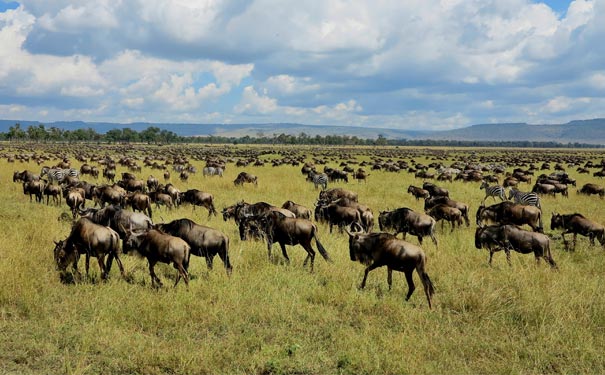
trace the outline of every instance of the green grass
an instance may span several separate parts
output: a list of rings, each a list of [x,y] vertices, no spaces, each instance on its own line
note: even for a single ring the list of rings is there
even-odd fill
[[[145,259],[124,255],[122,259],[132,282],[122,280],[115,265],[109,281],[101,282],[97,262],[91,261],[91,279],[74,285],[61,284],[52,259],[53,241],[67,237],[70,225],[56,219],[66,208],[30,203],[18,184],[12,184],[12,171],[28,169],[37,173],[41,167],[32,162],[8,164],[4,157],[0,162],[0,308],[0,372],[20,374],[223,374],[366,374],[421,373],[488,374],[605,373],[605,295],[603,286],[604,252],[600,247],[590,247],[586,238],[579,236],[576,253],[564,252],[559,239],[550,246],[560,271],[553,271],[543,263],[537,268],[532,255],[512,254],[512,268],[507,265],[503,252],[495,254],[493,267],[487,266],[488,252],[474,249],[474,223],[452,233],[438,225],[438,249],[427,239],[423,247],[428,257],[427,270],[435,285],[434,310],[429,310],[419,279],[414,276],[418,288],[408,303],[404,299],[407,288],[403,275],[395,272],[393,290],[388,291],[385,268],[371,272],[365,291],[356,289],[363,275],[363,265],[349,261],[347,237],[336,232],[330,235],[326,226],[320,225],[320,239],[334,260],[332,265],[317,256],[314,274],[301,266],[306,254],[301,247],[287,247],[292,263],[284,265],[278,244],[273,247],[273,261],[269,262],[265,243],[239,241],[236,225],[217,216],[208,220],[206,209],[184,207],[174,211],[154,211],[155,222],[187,217],[225,232],[230,237],[233,274],[228,277],[218,256],[213,271],[208,271],[203,259],[192,256],[190,287],[152,289]],[[296,166],[238,168],[229,163],[224,178],[203,178],[199,172],[183,184],[173,176],[174,184],[182,190],[194,188],[213,193],[218,210],[241,199],[281,205],[287,198],[312,208],[318,192],[305,180]],[[371,171],[367,184],[349,183],[346,187],[359,193],[359,201],[372,207],[377,218],[379,210],[406,206],[420,211],[423,205],[406,192],[409,184],[422,185],[411,174]],[[579,212],[604,224],[603,200],[576,195],[573,187],[569,198],[543,198],[544,220],[548,232],[551,212]],[[478,183],[440,183],[451,191],[453,198],[470,204],[472,217],[483,196]],[[234,187],[232,181],[242,169],[259,176],[259,186]],[[177,273],[171,266],[158,265],[155,272],[169,286]],[[424,150],[401,148],[405,158],[429,163]],[[597,180],[569,169],[571,176],[578,179],[578,185]],[[445,149],[453,157],[468,155],[470,151]],[[369,160],[370,149],[359,149],[359,160]],[[144,168],[140,176],[162,176],[159,172]],[[592,153],[588,157],[598,162],[603,155]],[[193,161],[200,172],[204,162]]]

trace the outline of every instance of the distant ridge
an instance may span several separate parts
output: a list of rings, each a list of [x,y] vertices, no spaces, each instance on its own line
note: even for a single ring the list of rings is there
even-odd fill
[[[157,123],[137,122],[128,124],[103,122],[63,121],[44,123],[47,128],[52,126],[66,130],[74,130],[84,128],[92,128],[99,133],[105,133],[111,129],[122,128],[130,128],[137,131],[141,131],[151,126],[172,131],[180,136],[209,136],[244,137],[270,136],[282,134],[297,135],[304,133],[310,136],[321,135],[347,135],[367,139],[374,139],[381,135],[389,139],[399,139],[418,140],[422,139],[468,141],[517,141],[575,143],[583,143],[599,145],[605,144],[605,118],[587,120],[576,120],[563,124],[541,125],[532,125],[524,123],[514,123],[480,124],[458,129],[443,131],[429,131],[325,125],[310,125],[291,123],[238,124],[197,124],[175,123]],[[40,121],[16,120],[0,120],[0,132],[7,132],[10,127],[19,122],[24,129],[31,125],[39,125]]]

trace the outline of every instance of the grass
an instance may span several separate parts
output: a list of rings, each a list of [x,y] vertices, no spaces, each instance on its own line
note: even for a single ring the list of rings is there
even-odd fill
[[[0,239],[0,372],[22,374],[88,374],[111,373],[144,374],[365,374],[422,373],[488,374],[605,373],[605,296],[603,284],[604,254],[600,247],[589,247],[587,238],[579,237],[576,253],[564,252],[560,240],[553,241],[552,252],[561,270],[553,272],[543,263],[537,268],[531,255],[512,254],[512,268],[507,265],[503,252],[495,254],[493,267],[487,266],[488,252],[474,249],[474,224],[451,233],[438,227],[438,249],[427,239],[423,246],[428,257],[427,270],[436,287],[433,311],[429,311],[421,286],[407,303],[404,299],[407,288],[403,275],[395,272],[393,290],[388,291],[385,268],[371,272],[365,291],[357,290],[363,274],[363,265],[349,261],[347,235],[329,234],[327,227],[320,224],[320,239],[334,260],[332,265],[317,256],[314,274],[301,266],[306,253],[299,247],[287,247],[292,263],[284,265],[278,245],[273,246],[273,260],[269,263],[264,242],[240,242],[235,225],[219,217],[208,219],[206,209],[182,207],[174,211],[154,211],[155,222],[187,217],[225,232],[230,237],[233,274],[228,277],[218,256],[213,271],[208,271],[202,258],[192,257],[190,287],[152,289],[145,260],[132,256],[122,256],[132,282],[122,280],[115,265],[109,281],[102,283],[96,262],[91,262],[91,278],[75,285],[61,284],[52,259],[53,240],[65,238],[70,224],[56,220],[67,208],[30,203],[18,184],[12,184],[12,171],[27,169],[38,172],[40,167],[33,162],[12,164],[0,160]],[[196,188],[213,193],[219,209],[242,199],[281,205],[287,198],[311,208],[318,194],[305,180],[296,166],[237,168],[229,163],[223,179],[192,175],[186,184],[173,178],[180,189]],[[411,174],[371,171],[367,184],[349,183],[346,187],[359,193],[359,201],[372,207],[377,217],[379,210],[406,206],[420,211],[423,205],[406,192],[409,184],[422,185]],[[551,212],[581,212],[594,220],[605,223],[601,199],[578,196],[573,188],[569,198],[543,198],[544,220],[547,228]],[[450,190],[453,198],[470,204],[473,215],[483,196],[477,183],[439,183]],[[259,186],[234,187],[232,181],[242,169],[259,176]],[[177,273],[171,266],[158,265],[155,272],[169,286]],[[403,148],[398,151],[423,162],[431,162],[425,150]],[[596,180],[590,176],[575,174],[570,167],[570,174],[578,180],[578,186]],[[451,159],[469,154],[465,151],[443,149]],[[369,160],[370,149],[357,149],[359,160]],[[141,178],[162,173],[144,168]],[[598,162],[603,155],[593,152],[585,157]],[[200,171],[204,162],[193,161]]]

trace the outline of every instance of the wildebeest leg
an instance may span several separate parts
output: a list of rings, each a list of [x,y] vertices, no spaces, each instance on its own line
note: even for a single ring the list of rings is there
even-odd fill
[[[408,292],[406,296],[406,301],[408,301],[415,289],[415,287],[413,279],[413,269],[409,269],[404,271],[406,279],[408,286]]]
[[[188,288],[189,279],[188,274],[189,273],[185,269],[182,264],[178,264],[174,263],[174,268],[178,270],[177,278],[174,287],[176,287],[182,277]]]
[[[290,262],[288,255],[286,251],[286,247],[285,244],[280,242],[280,244],[279,242],[282,252],[282,253],[287,262],[287,263],[291,263]]]
[[[438,243],[436,238],[433,232],[432,234],[431,232],[430,236],[432,240],[436,247],[438,246]]]
[[[509,266],[512,266],[511,259],[511,254],[510,249],[505,249],[506,256],[507,262]]]
[[[109,254],[107,264],[106,266],[107,270],[107,275],[109,275],[114,257],[115,257],[117,263],[121,273],[122,277],[126,278],[125,271],[122,263],[121,260],[117,254],[118,253],[114,254],[113,252]]]
[[[391,267],[387,267],[387,283],[390,291],[392,288],[392,269]]]
[[[311,245],[310,240],[308,243],[302,244],[301,245],[307,252],[307,256],[304,261],[303,263],[303,267],[307,265],[307,264],[310,259],[310,271],[313,272],[314,268],[314,264],[315,252]]]
[[[418,240],[420,245],[422,245],[422,243],[423,237],[421,235],[417,235]]]
[[[105,267],[104,256],[105,255],[99,254],[98,254],[97,258],[101,273],[101,277],[103,280],[107,279],[108,275],[108,272]]]
[[[364,277],[360,286],[359,287],[360,289],[364,289],[366,284],[367,279],[369,272],[376,268],[380,266],[379,264],[375,263],[374,263],[365,268]]]
[[[213,261],[214,255],[213,255],[206,253],[205,255],[207,266],[208,269],[211,270],[213,269]]]
[[[573,250],[574,252],[576,247],[577,233],[573,233],[572,252]]]
[[[493,256],[495,251],[491,248],[489,248],[489,260],[488,262],[490,266],[492,266],[492,262]]]
[[[156,263],[156,261],[154,261],[148,260],[149,266],[149,270],[152,282],[152,287],[156,285],[154,284],[157,282],[159,287],[161,287],[163,285],[161,281],[154,271],[154,267]]]

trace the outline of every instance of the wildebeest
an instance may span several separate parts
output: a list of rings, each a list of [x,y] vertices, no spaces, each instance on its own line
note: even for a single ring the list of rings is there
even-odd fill
[[[156,191],[158,188],[159,184],[159,180],[153,176],[151,175],[150,175],[147,180],[146,184],[147,184],[148,191]]]
[[[239,227],[240,237],[241,241],[247,239],[246,233],[250,231],[250,225],[254,226],[254,219],[267,215],[270,211],[277,211],[287,217],[294,218],[296,217],[294,213],[286,209],[274,206],[265,202],[258,202],[251,204],[241,201],[227,209],[223,210],[223,217],[226,222],[231,214],[227,213],[232,211],[232,216]]]
[[[430,278],[425,269],[426,265],[426,256],[424,252],[420,247],[403,240],[398,239],[392,234],[383,232],[366,234],[361,232],[351,232],[347,231],[349,238],[350,259],[353,261],[358,261],[366,266],[364,273],[364,277],[360,286],[362,290],[365,286],[369,272],[378,267],[387,266],[387,280],[390,290],[392,286],[392,270],[404,272],[408,286],[408,290],[405,301],[409,300],[415,289],[413,278],[413,271],[416,270],[422,282],[430,310],[432,307],[432,297],[436,291]]]
[[[119,257],[120,250],[119,241],[119,235],[115,231],[108,227],[96,224],[86,218],[80,218],[73,226],[69,236],[65,241],[55,242],[54,258],[60,270],[65,270],[68,264],[72,263],[74,269],[77,273],[77,265],[80,254],[86,254],[86,259],[85,266],[87,277],[89,270],[89,261],[91,256],[97,258],[99,265],[102,279],[106,279],[110,271],[113,258],[117,261],[122,276],[125,276],[123,265]],[[108,255],[107,265],[104,260],[106,255]]]
[[[246,172],[240,172],[234,181],[234,186],[242,185],[245,183],[252,183],[256,186],[258,185],[257,178],[256,176]]]
[[[443,230],[445,220],[449,222],[451,226],[451,231],[453,232],[457,224],[459,228],[463,222],[462,214],[460,210],[454,207],[449,206],[444,204],[440,204],[433,207],[429,210],[426,213],[437,221],[443,220],[442,223],[442,228]]]
[[[33,172],[26,170],[25,170],[21,172],[15,171],[13,175],[13,182],[19,182],[17,181],[24,182],[38,181],[40,180],[40,176],[33,173]]]
[[[562,215],[563,214],[553,213],[551,220],[551,229],[554,230],[559,228],[564,229],[562,236],[566,250],[568,247],[568,243],[563,235],[573,233],[572,251],[575,250],[576,244],[576,239],[578,234],[588,237],[592,246],[595,244],[594,239],[598,239],[601,245],[605,248],[605,226],[586,218],[582,215],[578,213]]]
[[[356,208],[338,205],[334,203],[326,204],[319,202],[316,206],[314,215],[315,221],[320,222],[324,221],[328,223],[330,232],[331,234],[334,225],[338,226],[340,234],[345,226],[350,225],[356,222],[361,225],[362,218],[360,213]]]
[[[426,198],[424,204],[424,210],[427,211],[437,205],[442,204],[459,209],[464,219],[467,226],[470,226],[470,220],[468,214],[469,210],[469,206],[465,203],[453,200],[448,197],[444,196],[431,196]]]
[[[371,175],[367,173],[362,169],[361,168],[357,170],[354,175],[354,178],[358,180],[358,184],[359,183],[363,180],[365,182],[367,182],[367,177]]]
[[[65,196],[65,200],[71,211],[74,219],[76,218],[78,209],[84,208],[85,204],[85,199],[83,195],[78,191],[72,187]]]
[[[297,218],[301,218],[310,220],[311,218],[311,210],[305,207],[290,200],[287,200],[282,206],[282,208],[286,209],[292,212],[296,215]]]
[[[151,199],[148,195],[138,192],[127,195],[126,200],[131,206],[134,211],[147,212],[148,217],[152,218],[152,207],[151,209],[152,203]]]
[[[87,210],[78,209],[78,213],[83,217],[88,218],[95,223],[110,227],[118,233],[122,239],[125,237],[126,233],[123,228],[131,228],[136,231],[144,231],[152,228],[153,224],[152,220],[149,217],[142,213],[135,212],[124,210],[119,206],[115,205],[109,205],[101,209],[88,208]]]
[[[429,191],[412,185],[411,184],[408,188],[407,192],[411,194],[418,200],[421,198],[425,199],[429,197],[430,195]]]
[[[116,172],[114,169],[103,168],[102,173],[103,177],[105,177],[108,181],[115,182],[115,178]]]
[[[205,207],[209,212],[208,216],[209,218],[213,215],[216,216],[217,212],[215,208],[213,200],[213,196],[211,193],[203,192],[197,189],[190,189],[182,194],[181,198],[181,202],[186,203],[192,204],[195,210],[195,206]]]
[[[185,240],[162,232],[158,230],[154,229],[146,231],[133,231],[129,229],[124,229],[126,235],[124,241],[124,254],[134,249],[147,259],[149,264],[149,270],[153,287],[156,283],[162,287],[162,282],[154,271],[155,264],[159,262],[171,264],[179,271],[174,286],[176,287],[182,277],[188,286],[189,280],[188,270],[190,255],[190,247]]]
[[[273,243],[279,243],[284,257],[289,264],[289,258],[285,246],[289,245],[293,246],[299,244],[304,248],[307,253],[303,266],[306,266],[310,260],[310,270],[313,271],[314,267],[315,251],[311,245],[311,241],[314,239],[319,252],[326,261],[331,261],[327,252],[317,237],[317,226],[307,219],[291,218],[286,217],[279,212],[272,211],[267,214],[259,217],[255,220],[259,223],[260,230],[264,232],[267,242],[268,256],[271,260],[271,250]]]
[[[110,186],[105,185],[103,186],[97,186],[93,191],[93,199],[95,202],[95,206],[98,204],[102,209],[105,205],[106,202],[110,205],[120,205],[124,203],[125,195],[115,188]]]
[[[61,200],[61,190],[60,186],[52,184],[47,184],[44,188],[43,192],[47,199],[47,206],[49,203],[51,195],[53,198],[53,202],[57,205],[59,205]]]
[[[378,221],[379,221],[380,230],[383,231],[390,229],[395,231],[395,236],[399,233],[403,233],[403,237],[405,240],[407,232],[417,237],[421,245],[423,237],[430,236],[433,242],[437,247],[438,243],[434,233],[436,223],[435,219],[428,215],[416,212],[409,208],[399,208],[392,211],[384,211],[380,213]]]
[[[191,248],[190,253],[197,256],[205,257],[208,269],[213,269],[213,260],[217,253],[223,262],[228,274],[231,274],[232,268],[229,258],[229,238],[224,234],[218,230],[206,226],[200,225],[191,220],[186,218],[181,218],[168,223],[158,224],[154,227],[173,236],[179,237],[186,241]]]
[[[493,253],[500,248],[506,252],[507,260],[510,265],[510,251],[511,249],[522,254],[534,253],[536,261],[539,264],[540,258],[544,258],[549,265],[553,268],[557,268],[556,264],[551,254],[550,247],[550,241],[548,237],[542,233],[531,232],[522,229],[514,225],[502,225],[498,226],[481,227],[476,230],[475,239],[475,246],[479,249],[485,246],[490,250],[490,258],[489,263],[491,264]]]
[[[513,203],[509,201],[505,201],[494,205],[488,206],[481,205],[478,209],[476,215],[476,222],[478,226],[481,226],[484,221],[489,220],[495,223],[500,224],[529,225],[533,231],[539,232],[543,232],[542,211],[538,208],[534,206],[521,205]]]
[[[23,182],[23,192],[25,195],[29,195],[31,203],[32,199],[32,195],[36,197],[36,202],[41,203],[43,200],[43,194],[45,186],[44,181],[35,181],[31,181]]]
[[[577,191],[579,194],[590,195],[594,194],[600,196],[598,197],[603,198],[605,195],[605,188],[596,184],[590,183],[586,183],[588,184],[583,185],[581,189]]]
[[[427,182],[424,182],[422,188],[428,191],[431,197],[440,196],[450,197],[449,196],[449,192],[447,189],[443,188],[431,183]]]
[[[329,203],[336,200],[340,198],[346,198],[357,203],[358,197],[357,193],[346,189],[340,188],[334,188],[326,190],[319,192],[319,200]]]

